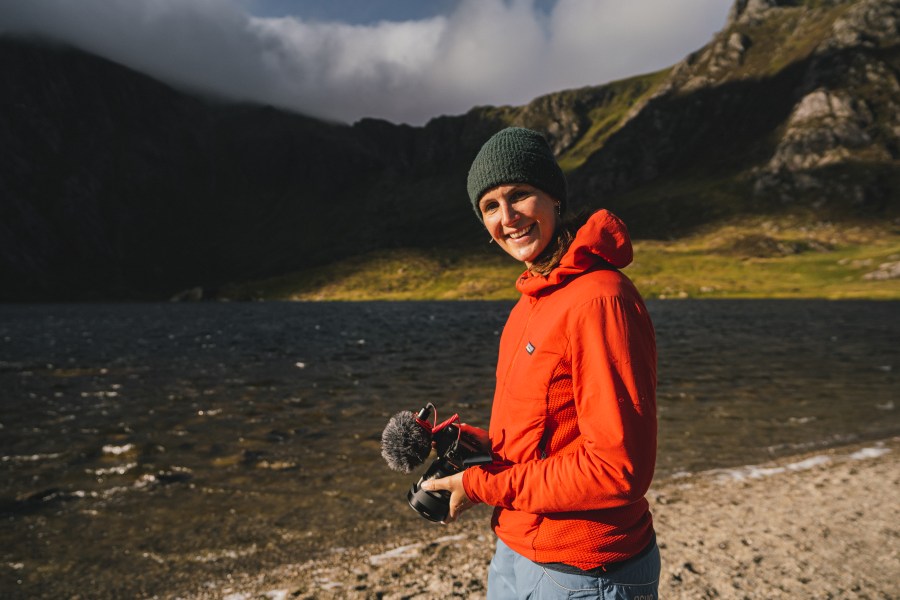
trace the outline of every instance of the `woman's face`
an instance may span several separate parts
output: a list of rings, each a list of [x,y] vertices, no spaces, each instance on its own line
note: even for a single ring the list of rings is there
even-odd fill
[[[514,258],[525,263],[530,269],[532,263],[541,254],[551,241],[557,224],[557,202],[543,191],[528,184],[507,184],[492,188],[481,197],[479,207],[485,226],[495,242]]]

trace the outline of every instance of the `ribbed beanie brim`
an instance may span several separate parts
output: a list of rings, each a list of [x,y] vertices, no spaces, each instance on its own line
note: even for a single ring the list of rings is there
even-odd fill
[[[482,219],[478,204],[482,195],[490,189],[503,184],[524,183],[532,185],[542,190],[560,202],[560,212],[565,212],[567,191],[565,176],[555,159],[547,141],[540,133],[526,128],[512,127],[502,130],[491,137],[482,147],[473,162],[468,173],[467,188],[470,199],[477,216]]]

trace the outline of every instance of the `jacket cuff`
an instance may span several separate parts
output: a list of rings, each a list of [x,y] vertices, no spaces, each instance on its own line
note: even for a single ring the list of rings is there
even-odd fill
[[[463,471],[462,483],[467,497],[474,503],[483,503],[484,501],[481,495],[476,492],[475,487],[477,486],[479,475],[483,477],[484,473],[477,471],[481,471],[480,467],[474,466]]]

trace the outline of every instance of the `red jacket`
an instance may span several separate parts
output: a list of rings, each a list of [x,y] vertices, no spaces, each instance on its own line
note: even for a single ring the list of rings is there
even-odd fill
[[[601,209],[580,230],[558,267],[546,278],[525,273],[516,284],[523,295],[512,310],[501,337],[490,428],[495,463],[464,471],[463,484],[470,499],[495,506],[493,525],[495,533],[514,551],[538,563],[565,563],[585,570],[627,559],[642,550],[653,537],[652,521],[645,495],[654,473],[656,450],[656,350],[654,329],[642,298],[628,278],[616,270],[632,262],[632,247],[625,225],[611,213]]]

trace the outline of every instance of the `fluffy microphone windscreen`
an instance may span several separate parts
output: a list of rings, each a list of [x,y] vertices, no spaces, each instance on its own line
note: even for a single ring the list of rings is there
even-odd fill
[[[408,411],[402,411],[393,416],[386,425],[382,435],[382,455],[389,466],[392,470],[409,473],[424,462],[431,450],[431,432],[417,422],[415,413]]]

